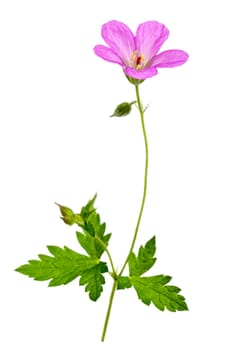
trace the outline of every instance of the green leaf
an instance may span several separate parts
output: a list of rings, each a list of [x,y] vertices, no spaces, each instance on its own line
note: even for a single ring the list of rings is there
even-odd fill
[[[93,257],[100,258],[105,250],[105,247],[107,247],[111,234],[105,234],[106,227],[106,223],[101,223],[100,216],[96,211],[94,207],[94,203],[96,198],[96,194],[91,201],[89,201],[86,206],[81,209],[81,217],[83,221],[83,225],[78,225],[82,228],[83,232],[78,232],[76,233],[79,243],[82,247],[88,254],[89,256]]]
[[[84,207],[82,207],[80,215],[81,215],[84,220],[86,220],[93,211],[95,211],[94,205],[97,195],[96,193],[93,198],[90,200],[88,202]]]
[[[117,290],[118,288],[118,290],[123,289],[124,289],[132,287],[132,285],[129,277],[123,276],[119,276],[117,280],[118,280]]]
[[[77,238],[79,242],[79,243],[83,249],[87,252],[89,256],[96,257],[97,257],[96,246],[96,239],[91,236],[87,234],[84,234],[80,232],[76,232]]]
[[[89,256],[99,258],[101,257],[105,250],[104,246],[97,240],[97,238],[90,235],[86,232],[84,233],[78,232],[76,233],[79,243],[82,247],[88,254]],[[100,238],[100,239],[104,244],[107,247],[109,239],[110,239],[111,235],[112,234],[108,234]]]
[[[148,277],[144,277],[136,276],[130,277],[131,282],[135,289],[140,300],[147,305],[151,305],[151,301],[159,310],[163,311],[166,307],[170,311],[181,311],[188,310],[187,305],[183,296],[179,294],[180,288],[173,286],[167,286],[166,284],[171,280],[171,276],[160,275],[156,276]]]
[[[56,286],[69,283],[70,282],[85,272],[99,264],[99,259],[83,255],[76,252],[67,247],[62,248],[55,246],[47,246],[48,250],[54,256],[49,256],[42,254],[38,255],[41,260],[29,260],[28,263],[17,268],[16,271],[26,275],[33,278],[38,281],[51,280],[48,286]]]
[[[157,259],[153,257],[156,251],[155,236],[154,236],[146,243],[144,247],[142,246],[140,247],[138,252],[138,256],[137,257],[133,251],[130,255],[128,262],[129,266],[130,276],[140,276],[150,269],[154,264],[156,260]]]
[[[96,301],[100,296],[103,289],[102,285],[105,284],[105,279],[103,275],[101,274],[108,271],[107,267],[105,263],[99,263],[101,264],[97,265],[83,273],[80,279],[79,285],[86,285],[85,290],[87,292],[89,292],[89,298],[94,301]]]

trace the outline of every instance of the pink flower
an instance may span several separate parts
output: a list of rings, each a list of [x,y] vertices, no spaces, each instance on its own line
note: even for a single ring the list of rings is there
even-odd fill
[[[94,51],[97,55],[107,61],[119,64],[123,69],[127,76],[140,80],[144,80],[157,74],[157,68],[178,66],[184,64],[188,58],[188,54],[181,50],[169,50],[159,53],[158,52],[169,35],[168,29],[162,24],[156,21],[149,21],[139,25],[136,32],[136,36],[135,37],[129,27],[123,23],[115,20],[113,20],[102,25],[102,29],[101,33],[104,40],[108,45],[109,47],[102,45],[95,46]]]

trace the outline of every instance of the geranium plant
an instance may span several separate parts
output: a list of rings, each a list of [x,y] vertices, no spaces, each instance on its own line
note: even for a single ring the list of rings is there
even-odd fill
[[[106,276],[110,276],[112,280],[112,287],[101,339],[104,342],[115,292],[120,289],[134,288],[139,299],[147,305],[153,304],[157,308],[162,311],[166,309],[170,311],[182,311],[188,309],[185,299],[180,293],[180,288],[170,285],[171,277],[167,275],[144,275],[155,265],[156,240],[154,236],[136,251],[134,250],[146,199],[148,170],[148,144],[144,119],[145,110],[139,94],[139,85],[149,78],[155,76],[158,72],[158,68],[167,67],[174,67],[184,64],[188,58],[188,54],[181,50],[169,50],[160,52],[160,48],[170,34],[166,26],[156,21],[149,21],[139,25],[135,35],[125,23],[114,20],[102,25],[102,37],[108,46],[100,45],[95,46],[94,50],[95,54],[107,61],[118,64],[122,69],[126,77],[135,89],[135,101],[119,103],[112,116],[120,117],[128,115],[132,111],[132,107],[136,106],[139,113],[144,141],[145,151],[145,161],[144,180],[141,204],[131,245],[121,269],[117,270],[110,252],[109,243],[112,234],[106,232],[106,224],[102,223],[100,217],[95,208],[96,195],[84,206],[77,212],[65,206],[58,204],[62,220],[68,225],[75,225],[79,228],[76,234],[78,243],[86,254],[82,254],[67,247],[47,246],[50,255],[40,254],[38,260],[29,260],[27,264],[20,266],[15,270],[39,281],[50,280],[49,286],[56,286],[66,284],[79,277],[79,285],[84,286],[91,300],[96,301],[101,295]],[[107,262],[101,257],[105,255]]]

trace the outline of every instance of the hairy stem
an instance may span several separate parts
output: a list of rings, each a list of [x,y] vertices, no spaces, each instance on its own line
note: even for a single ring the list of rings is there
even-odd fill
[[[139,213],[135,230],[133,238],[129,252],[121,270],[119,274],[119,276],[121,276],[128,262],[128,260],[133,250],[136,240],[138,233],[141,220],[144,208],[146,198],[147,188],[148,168],[148,144],[145,126],[144,119],[144,112],[139,93],[139,89],[138,85],[135,85],[137,101],[137,103],[140,115],[141,120],[141,124],[143,133],[145,149],[145,162],[144,179],[144,183],[142,199],[141,205]]]
[[[103,342],[105,338],[106,333],[108,324],[111,311],[114,295],[117,287],[117,279],[115,279],[113,284],[112,289],[110,296],[109,303],[106,316],[103,329],[101,340]]]

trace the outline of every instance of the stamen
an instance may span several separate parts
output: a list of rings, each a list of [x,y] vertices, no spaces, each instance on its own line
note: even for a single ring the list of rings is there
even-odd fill
[[[146,63],[145,60],[144,56],[145,55],[141,54],[137,56],[136,63],[136,69],[139,69],[137,70],[144,68]]]
[[[144,68],[146,64],[145,59],[143,54],[138,54],[138,51],[136,50],[134,51],[133,51],[130,57],[129,66],[130,66],[138,70]]]

